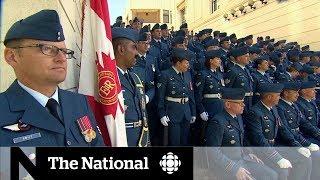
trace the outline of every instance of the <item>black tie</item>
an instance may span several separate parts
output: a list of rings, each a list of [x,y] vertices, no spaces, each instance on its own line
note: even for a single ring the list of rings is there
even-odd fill
[[[134,89],[134,86],[128,73],[124,73],[124,75],[127,80],[132,88]]]
[[[55,99],[51,98],[50,98],[47,103],[46,106],[51,114],[63,124],[64,124],[62,118],[60,111],[60,107],[58,103]]]

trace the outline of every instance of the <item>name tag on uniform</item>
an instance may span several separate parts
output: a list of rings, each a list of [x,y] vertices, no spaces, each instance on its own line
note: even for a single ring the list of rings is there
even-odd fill
[[[18,137],[13,139],[13,143],[16,143],[14,144],[18,143],[31,140],[33,139],[40,138],[41,136],[41,134],[39,133],[35,133],[33,134],[32,134],[24,136]]]

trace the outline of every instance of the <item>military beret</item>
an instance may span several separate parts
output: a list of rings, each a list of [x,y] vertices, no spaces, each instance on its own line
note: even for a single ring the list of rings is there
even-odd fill
[[[299,89],[303,89],[314,88],[317,86],[317,83],[313,81],[308,81],[306,82],[302,82],[301,84],[301,88]]]
[[[184,49],[180,48],[173,48],[172,51],[172,56],[173,58],[177,58],[183,60],[189,60],[190,56],[188,51]]]
[[[201,30],[206,34],[211,34],[212,33],[212,29],[208,29],[210,28],[206,29]]]
[[[271,58],[267,55],[262,55],[258,57],[257,56],[256,60],[263,60],[261,61],[265,60],[267,61]]]
[[[263,37],[257,37],[257,41],[263,41]]]
[[[209,36],[204,39],[203,40],[201,43],[204,45],[210,40],[214,38],[211,36]]]
[[[320,51],[319,53],[319,51],[312,51],[312,55],[310,56],[319,56]]]
[[[277,64],[280,63],[280,59],[282,55],[281,52],[277,51],[273,51],[275,52],[270,53],[270,60],[275,63]]]
[[[227,36],[225,37],[224,37],[220,39],[220,43],[223,43],[225,41],[229,41],[231,39]]]
[[[160,27],[161,31],[162,30],[168,29],[168,28],[167,24],[162,24]]]
[[[187,23],[183,23],[180,27],[180,29],[184,28],[188,28],[188,24]]]
[[[253,39],[253,35],[249,35],[245,37],[244,40],[246,40]]]
[[[265,38],[266,40],[271,38],[269,37],[271,36],[266,36]]]
[[[260,54],[261,53],[261,49],[255,46],[251,46],[250,48],[249,46],[249,53],[254,54],[255,53],[256,54]]]
[[[124,38],[132,41],[135,42],[137,41],[139,37],[139,33],[134,30],[130,28],[126,28],[117,27],[113,28],[112,29],[112,38],[113,40],[119,38]]]
[[[314,61],[310,61],[309,64],[310,66],[315,67],[320,67],[320,62]]]
[[[181,30],[178,30],[175,35],[176,36],[181,36],[185,37],[186,35],[185,31]]]
[[[275,40],[273,37],[271,40],[270,38],[270,42],[274,42]]]
[[[259,94],[270,93],[281,93],[281,92],[284,87],[284,85],[279,83],[260,83],[258,86],[258,92]]]
[[[121,22],[119,21],[117,22],[116,22],[111,26],[114,27],[121,27]]]
[[[138,41],[148,41],[148,34],[143,32],[141,33],[140,31]]]
[[[211,37],[212,38],[207,38],[209,39],[205,42],[203,42],[203,43],[206,49],[207,48],[211,46],[219,46],[219,42],[218,39],[214,39]]]
[[[174,46],[178,44],[183,44],[185,39],[185,37],[183,36],[177,36],[173,38],[172,41],[172,46]]]
[[[230,39],[237,38],[235,33],[234,33],[230,35]]]
[[[137,17],[136,16],[133,20],[133,23],[137,22],[141,22],[139,18]]]
[[[202,30],[198,32],[197,37],[200,37],[206,34],[203,30]]]
[[[119,16],[115,19],[118,21],[122,21],[122,16]]]
[[[303,51],[308,51],[310,47],[311,46],[307,45],[305,46],[304,46],[300,49]]]
[[[157,23],[152,27],[152,31],[156,30],[157,29],[161,29],[159,24]]]
[[[230,55],[234,57],[236,57],[244,55],[248,53],[248,47],[247,46],[243,46],[243,47],[236,48],[231,50]]]
[[[216,57],[219,58],[221,58],[221,51],[217,50],[209,50],[211,51],[207,51],[205,54],[206,60],[212,59]]]
[[[215,31],[213,32],[214,36],[215,37],[220,35],[220,31]]]
[[[227,33],[225,32],[220,32],[219,37],[226,37],[227,35]]]
[[[283,83],[284,87],[283,90],[293,90],[298,91],[300,89],[301,85],[300,83],[296,82],[285,82],[287,83]]]
[[[24,19],[22,19],[14,23],[10,28],[6,34],[4,41],[5,46],[10,40],[21,39],[33,39],[40,40],[57,42],[64,41],[65,39],[63,31],[58,14],[55,10],[43,10],[41,11],[36,13]]]
[[[287,53],[287,55],[290,59],[290,57],[299,56],[300,52],[299,50],[289,50]]]
[[[222,99],[235,100],[243,100],[245,95],[245,91],[241,88],[223,88],[222,93]]]
[[[150,29],[148,25],[146,25],[142,27],[140,31],[140,33],[143,33],[150,32]]]

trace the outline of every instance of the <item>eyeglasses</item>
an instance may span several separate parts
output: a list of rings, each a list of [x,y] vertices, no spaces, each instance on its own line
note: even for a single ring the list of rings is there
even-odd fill
[[[16,49],[27,48],[36,47],[40,48],[41,52],[45,55],[52,57],[56,57],[60,51],[66,56],[66,60],[67,59],[75,58],[74,59],[76,58],[72,55],[74,55],[74,51],[71,50],[66,48],[59,48],[53,45],[39,44],[33,44],[35,45],[25,46],[13,47],[11,48]]]

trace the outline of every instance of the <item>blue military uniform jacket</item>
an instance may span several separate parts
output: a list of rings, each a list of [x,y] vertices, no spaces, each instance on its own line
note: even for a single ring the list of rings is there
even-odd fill
[[[275,76],[276,82],[281,83],[289,82],[293,82],[295,81],[287,71],[283,72],[281,72],[277,71],[275,74]]]
[[[158,67],[160,71],[170,68],[172,64],[170,60],[170,52],[167,45],[165,43],[161,42],[156,42],[153,38],[151,42],[150,41],[150,45],[149,52],[148,53],[157,59]]]
[[[301,145],[305,147],[309,146],[311,143],[307,139],[303,137],[300,127],[301,125],[304,126],[306,122],[304,115],[303,115],[295,103],[291,106],[287,103],[281,99],[280,100],[278,106],[278,111],[284,126],[287,128],[294,137],[295,141],[289,141],[285,140],[282,138],[280,139],[279,144],[283,145],[296,146],[301,146]]]
[[[278,132],[279,128],[283,128],[281,124],[281,120],[278,114],[276,107],[274,107],[270,110],[265,107],[260,100],[259,102],[252,107],[246,117],[246,124],[245,128],[246,136],[249,141],[251,146],[262,147],[271,147],[262,149],[263,154],[267,159],[271,159],[275,163],[279,161],[282,157],[273,147],[278,136]],[[294,140],[293,137],[290,138]]]
[[[171,122],[181,122],[184,118],[191,121],[191,116],[196,116],[196,112],[192,79],[190,72],[185,72],[183,76],[184,76],[184,81],[181,76],[180,77],[172,67],[162,72],[159,78],[159,83],[157,84],[159,101],[158,103],[159,117],[161,118],[165,116],[169,116]],[[169,101],[166,100],[167,97],[178,98],[188,98],[189,100],[188,102],[183,104]]]
[[[195,97],[198,113],[206,112],[208,113],[210,118],[212,117],[223,110],[223,102],[221,99],[221,91],[224,86],[223,74],[218,70],[217,69],[214,73],[211,69],[207,69],[200,72],[197,76],[195,84],[196,85],[195,90]],[[212,96],[213,95],[218,97],[210,97],[210,95]]]
[[[301,131],[308,137],[314,138],[320,141],[320,129],[318,128],[319,124],[319,118],[320,113],[314,100],[309,102],[305,99],[301,97],[298,98],[297,104],[300,110],[306,119],[305,124],[301,127]]]
[[[137,146],[138,144],[139,138],[141,134],[143,123],[138,126],[135,126],[131,123],[143,122],[141,121],[146,120],[146,105],[145,98],[144,87],[138,76],[135,73],[128,71],[127,72],[129,76],[129,79],[126,78],[118,68],[118,73],[122,88],[122,90],[124,98],[124,102],[125,118],[127,137],[128,146]]]
[[[99,131],[94,117],[91,111],[85,96],[67,91],[59,89],[59,100],[63,118],[63,124],[48,112],[46,108],[41,105],[36,99],[27,92],[15,81],[6,91],[0,94],[0,146],[104,146],[103,140]],[[77,120],[86,116],[87,116],[90,122],[92,128],[96,133],[96,137],[90,142],[86,142],[84,135],[82,133]],[[20,125],[20,130],[16,131],[10,130],[4,127],[11,125],[18,124]]]
[[[143,84],[145,88],[145,93],[149,98],[151,102],[154,99],[155,95],[155,78],[156,78],[159,71],[156,61],[156,59],[152,56],[147,54],[145,58],[143,57],[138,57],[135,65],[132,69],[133,72],[138,75]]]
[[[216,115],[211,119],[208,120],[208,125],[206,131],[206,146],[223,147],[234,147],[232,148],[225,148],[221,149],[212,148],[212,152],[214,156],[217,161],[217,164],[221,164],[221,167],[225,167],[225,172],[235,175],[241,164],[236,163],[241,159],[242,159],[243,155],[242,151],[240,147],[243,147],[244,131],[243,122],[241,116],[239,116],[234,119],[230,114],[225,111],[223,111]]]
[[[230,69],[227,73],[225,79],[225,83],[226,87],[235,88],[240,88],[244,89],[246,93],[245,102],[245,112],[252,107],[253,86],[253,79],[248,69],[246,68],[242,69],[238,64],[235,64],[234,66],[230,68]]]

